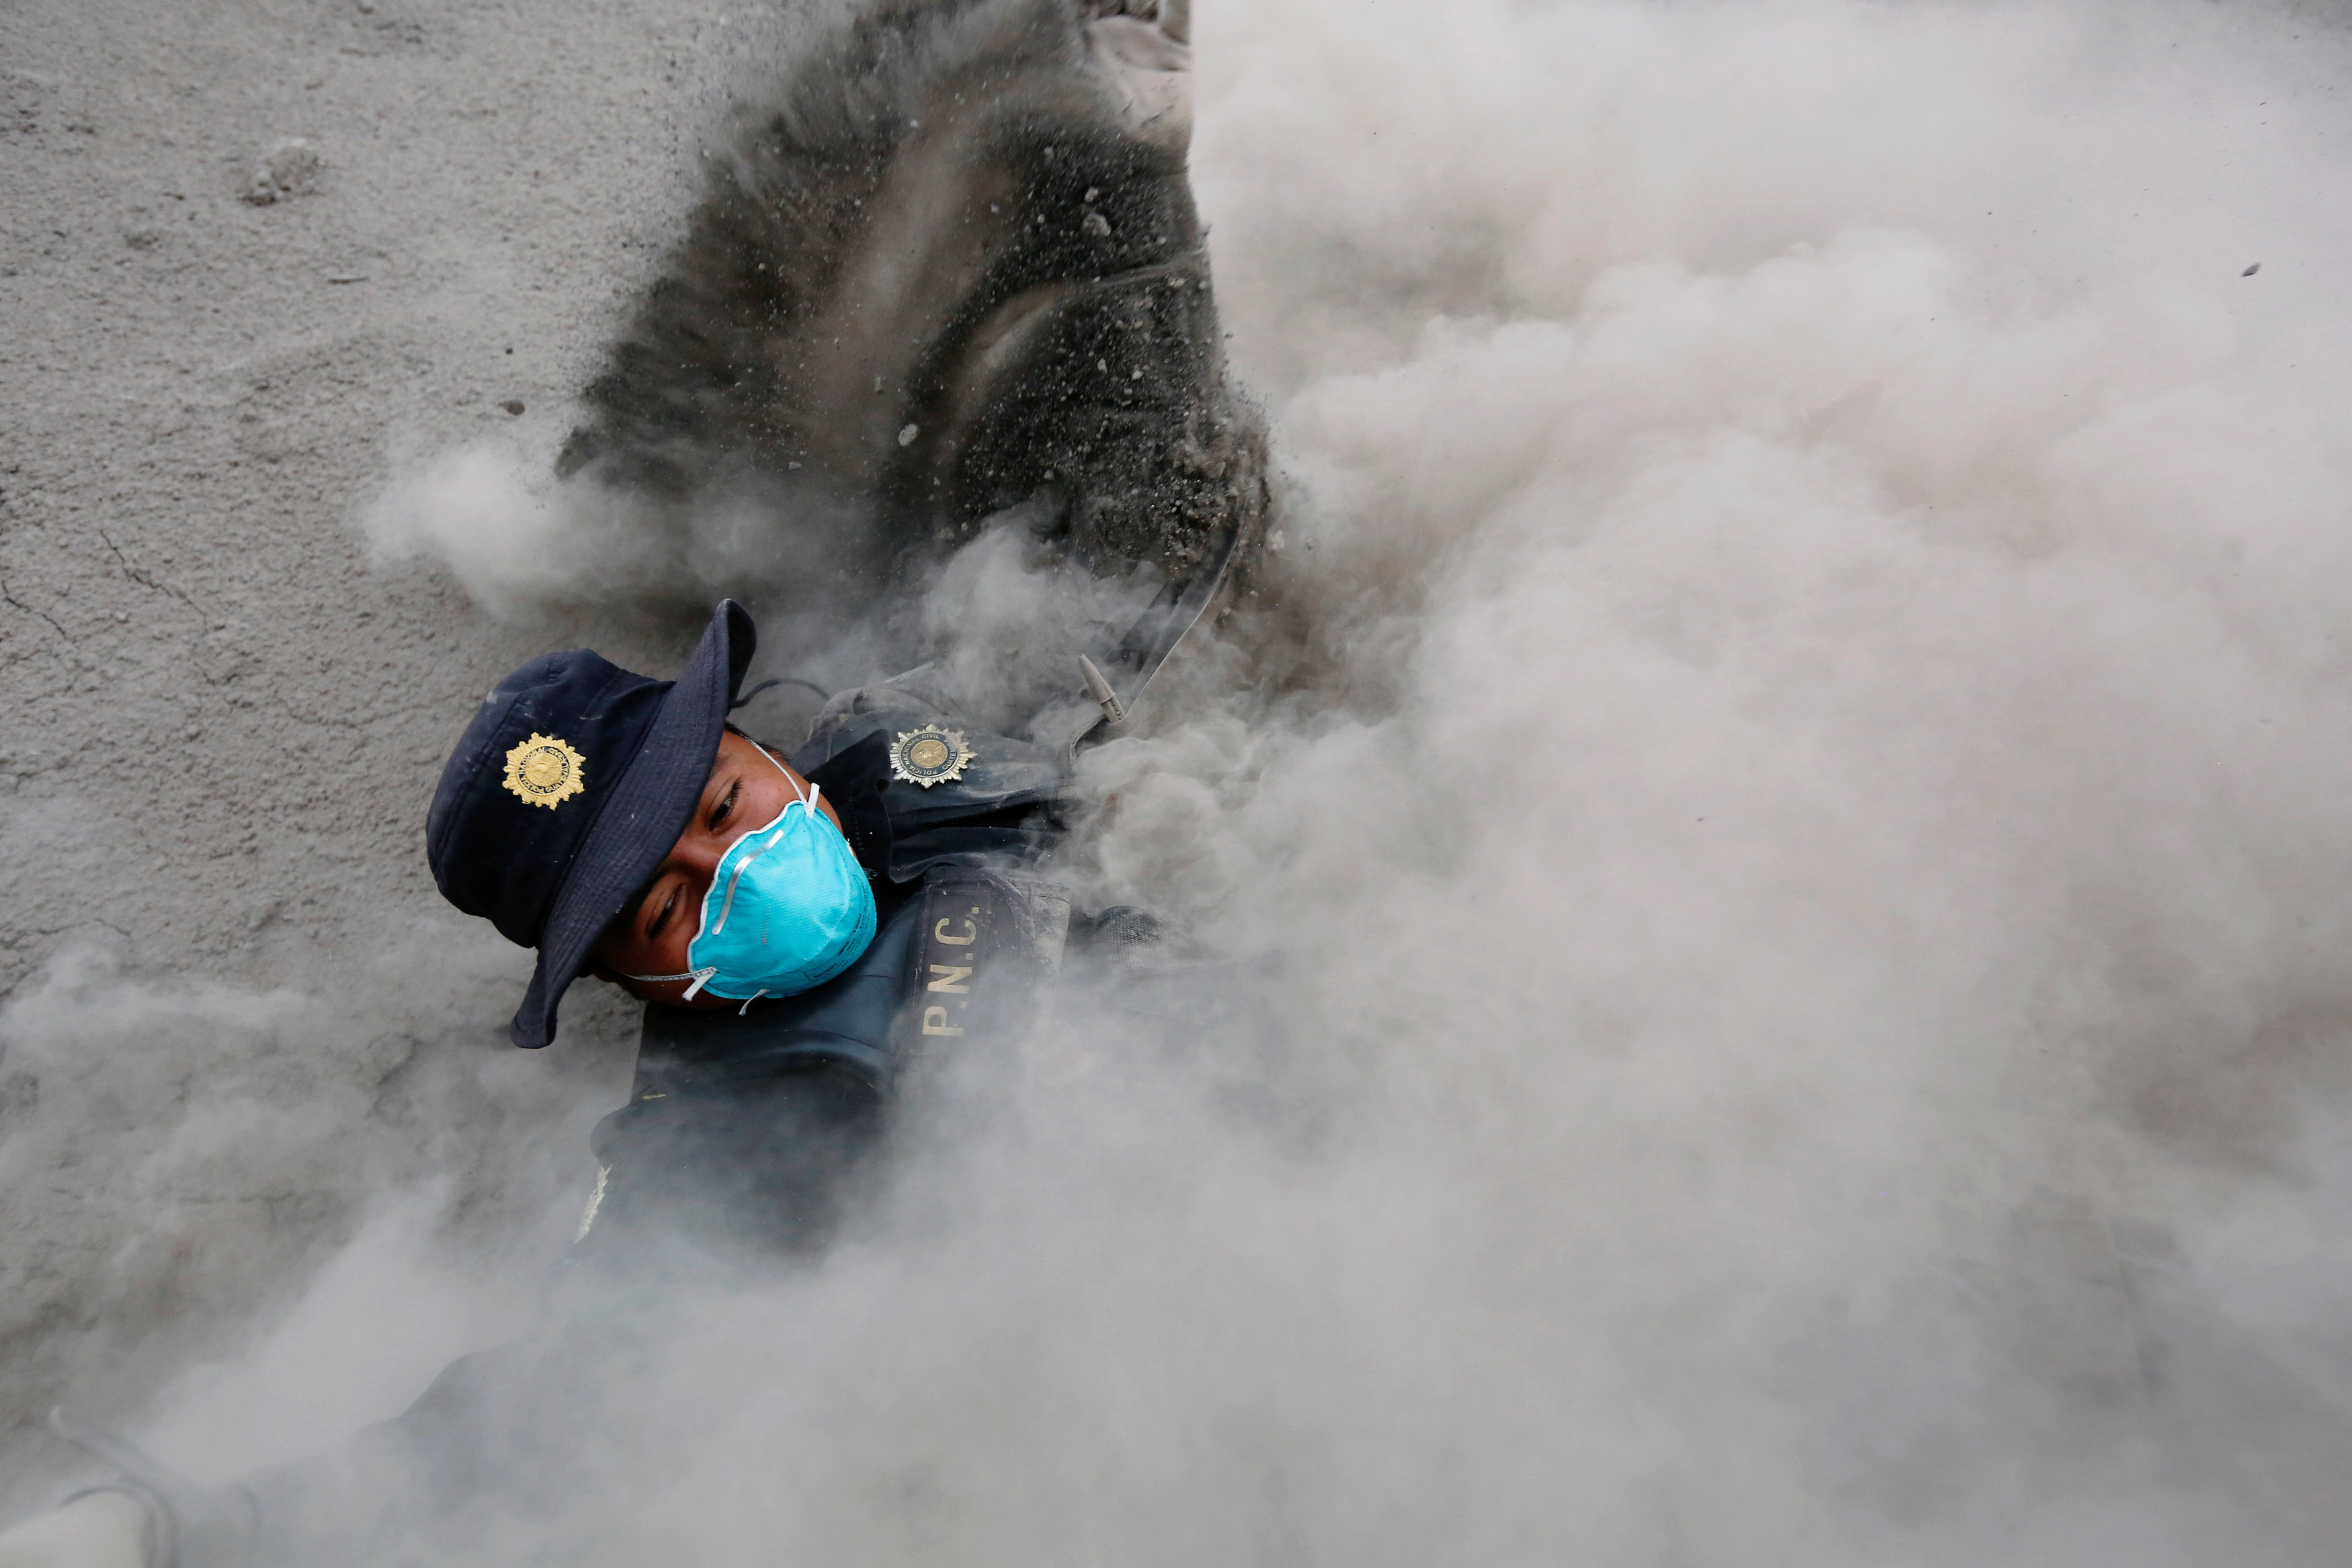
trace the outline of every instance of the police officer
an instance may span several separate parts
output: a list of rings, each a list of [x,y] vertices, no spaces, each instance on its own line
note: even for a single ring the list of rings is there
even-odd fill
[[[1067,899],[1033,868],[1055,840],[1067,758],[1046,747],[961,726],[906,677],[828,702],[806,743],[787,753],[729,724],[756,641],[751,617],[731,601],[721,604],[676,682],[654,681],[581,650],[532,660],[490,691],[450,758],[427,821],[427,854],[443,894],[539,956],[509,1037],[528,1049],[550,1043],[567,987],[592,973],[646,1000],[632,1102],[596,1130],[600,1178],[578,1265],[643,1269],[678,1250],[800,1249],[823,1237],[897,1074],[927,1046],[969,1042],[1013,1022],[1035,982],[1055,967],[1070,924]]]
[[[632,1100],[597,1127],[598,1185],[568,1270],[588,1293],[691,1267],[754,1265],[819,1243],[878,1133],[891,1085],[925,1048],[968,1048],[1018,1024],[1037,982],[1055,969],[1072,925],[1067,898],[1034,867],[1060,833],[1055,808],[1068,772],[1064,750],[961,726],[908,675],[828,701],[806,742],[787,754],[730,724],[756,643],[751,616],[723,601],[675,682],[633,674],[584,649],[533,659],[489,691],[449,758],[426,821],[427,857],[444,896],[538,956],[509,1037],[526,1049],[550,1045],[569,986],[593,974],[646,1000]],[[589,1312],[590,1327],[458,1362],[402,1417],[370,1429],[341,1451],[215,1489],[194,1485],[116,1437],[58,1428],[111,1464],[119,1477],[0,1540],[0,1566],[218,1568],[354,1560],[392,1534],[460,1521],[486,1490],[530,1490],[569,1465],[562,1400],[585,1399],[627,1314]],[[1130,937],[1131,919],[1079,923]]]

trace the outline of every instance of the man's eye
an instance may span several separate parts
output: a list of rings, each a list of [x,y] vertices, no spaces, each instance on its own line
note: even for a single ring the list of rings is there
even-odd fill
[[[657,937],[668,923],[677,903],[677,891],[672,887],[647,928],[647,937]]]
[[[740,788],[740,779],[732,784],[728,793],[714,809],[710,819],[709,827],[714,831],[719,828],[731,816]]]

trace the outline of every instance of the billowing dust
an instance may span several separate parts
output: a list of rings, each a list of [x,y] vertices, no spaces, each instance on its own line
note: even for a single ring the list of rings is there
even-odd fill
[[[2352,598],[2344,38],[2313,14],[2261,7],[1278,4],[1202,7],[1195,172],[1236,362],[1269,408],[1283,478],[1279,536],[1249,601],[1168,671],[1142,735],[1091,755],[1080,900],[1164,908],[1223,956],[1206,1030],[1171,1032],[1135,998],[1074,998],[1019,1051],[946,1061],[916,1098],[879,1207],[823,1263],[761,1290],[677,1304],[662,1420],[612,1434],[604,1504],[558,1529],[585,1562],[1129,1563],[2323,1563],[2352,1529],[2352,1248],[2347,1245],[2352,715],[2340,630]],[[513,1332],[513,1279],[436,1262],[435,1170],[501,1132],[477,1106],[398,1124],[320,1064],[282,1116],[128,1151],[164,1186],[220,1150],[303,1169],[337,1134],[367,1133],[370,1222],[287,1314],[142,1411],[166,1457],[223,1475],[396,1410],[444,1356]],[[11,1066],[42,1086],[25,1139],[74,1139],[114,1112],[49,1085],[177,1030],[236,1031],[261,1063],[296,1012],[330,1036],[352,998],[332,968],[299,995],[99,988],[68,958],[6,1013]],[[502,550],[499,458],[441,469],[483,507],[445,558],[489,613],[595,586],[603,558]],[[373,982],[376,1008],[498,1010],[494,994]],[[185,1092],[228,1126],[251,1101],[236,1079]],[[500,1202],[552,1215],[575,1194],[519,1179]],[[561,1158],[578,1134],[550,1117],[517,1131]]]

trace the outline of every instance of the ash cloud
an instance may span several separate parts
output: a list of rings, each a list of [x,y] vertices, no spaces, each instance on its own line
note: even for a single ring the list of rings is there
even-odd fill
[[[2323,1563],[2344,1537],[2352,1374],[2345,1242],[2352,844],[2344,801],[2347,434],[2340,33],[2305,11],[2181,7],[1461,5],[1440,11],[1285,4],[1203,12],[1195,174],[1237,360],[1271,402],[1284,504],[1256,596],[1163,678],[1150,733],[1091,754],[1083,894],[1171,909],[1216,949],[1280,962],[1226,980],[1220,1020],[1189,1034],[1084,996],[1006,1058],[943,1060],[911,1103],[891,1190],[824,1264],[778,1284],[679,1303],[649,1419],[610,1433],[604,1494],[529,1539],[584,1562],[1497,1562]],[[412,1247],[389,1221],[338,1268]]]
[[[581,1147],[590,1124],[626,1091],[626,1040],[605,1009],[586,1009],[574,1053],[550,1070],[490,1049],[488,1019],[517,985],[516,964],[440,919],[389,933],[376,953],[315,965],[316,987],[257,990],[205,979],[142,977],[103,946],[72,946],[0,1010],[0,1181],[12,1214],[1,1333],[17,1348],[9,1371],[18,1396],[9,1500],[21,1511],[53,1494],[60,1458],[34,1434],[58,1399],[81,1422],[145,1423],[162,1452],[206,1480],[294,1457],[401,1410],[446,1359],[520,1333],[531,1322],[542,1273],[570,1238],[585,1188]]]

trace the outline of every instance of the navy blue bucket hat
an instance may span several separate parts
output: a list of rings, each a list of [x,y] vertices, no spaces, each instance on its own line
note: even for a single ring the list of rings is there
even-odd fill
[[[721,602],[677,682],[660,681],[623,670],[586,649],[545,655],[514,671],[487,695],[445,768],[425,827],[428,860],[441,892],[457,909],[489,919],[508,940],[539,949],[538,965],[509,1034],[518,1047],[542,1048],[554,1038],[558,1003],[602,931],[661,862],[684,830],[707,783],[727,718],[757,642],[753,622],[740,604]]]

